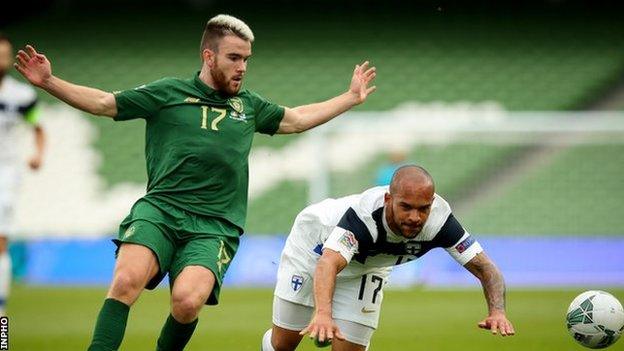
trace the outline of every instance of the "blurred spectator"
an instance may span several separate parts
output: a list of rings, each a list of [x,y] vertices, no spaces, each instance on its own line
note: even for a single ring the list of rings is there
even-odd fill
[[[375,185],[380,186],[385,185],[389,185],[393,175],[396,169],[402,165],[406,164],[407,154],[403,149],[396,149],[391,151],[388,155],[388,161],[379,168],[376,174]]]

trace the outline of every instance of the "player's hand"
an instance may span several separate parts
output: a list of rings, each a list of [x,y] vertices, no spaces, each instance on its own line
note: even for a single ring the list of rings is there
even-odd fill
[[[49,61],[44,55],[37,52],[31,45],[27,45],[24,50],[19,50],[15,61],[14,66],[29,82],[36,86],[41,87],[51,78],[51,65]]]
[[[345,338],[331,317],[331,316],[324,314],[315,314],[315,315],[308,326],[300,332],[301,336],[308,334],[311,339],[316,339],[320,342],[324,342],[327,340],[331,340],[334,338],[341,340],[345,340]]]
[[[41,166],[42,162],[42,158],[38,155],[35,155],[29,159],[28,164],[31,170],[38,170]]]
[[[368,96],[376,90],[376,86],[369,87],[369,85],[374,79],[376,75],[376,67],[369,67],[369,62],[367,61],[360,65],[356,65],[353,74],[352,80],[350,85],[349,92],[353,94],[356,100],[356,104],[360,104],[364,102]]]
[[[500,331],[500,336],[511,336],[515,334],[515,331],[512,324],[506,317],[504,313],[499,311],[497,311],[492,313],[486,318],[478,323],[478,327],[483,329],[487,329],[491,331],[494,336]]]

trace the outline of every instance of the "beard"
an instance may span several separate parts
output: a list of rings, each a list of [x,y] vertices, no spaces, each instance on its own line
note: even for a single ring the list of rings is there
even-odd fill
[[[424,226],[424,224],[420,224],[410,223],[403,221],[400,218],[394,217],[394,220],[398,225],[400,233],[396,233],[401,235],[406,238],[411,239],[417,236],[422,230]]]
[[[411,239],[417,236],[422,231],[422,227],[417,227],[419,228],[412,228],[406,229],[402,228],[402,236],[406,238]]]
[[[226,76],[224,72],[219,67],[218,69],[218,64],[215,64],[215,68],[210,70],[211,77],[215,86],[216,90],[229,96],[236,95],[240,89],[240,84],[238,88],[231,87],[230,81]]]

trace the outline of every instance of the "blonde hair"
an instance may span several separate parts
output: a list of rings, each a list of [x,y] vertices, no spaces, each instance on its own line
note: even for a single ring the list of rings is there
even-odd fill
[[[254,34],[246,23],[239,19],[230,15],[220,14],[210,19],[207,23],[201,39],[200,54],[206,49],[210,49],[216,52],[218,49],[218,44],[220,39],[228,35],[234,35],[242,39],[250,42],[254,42]]]

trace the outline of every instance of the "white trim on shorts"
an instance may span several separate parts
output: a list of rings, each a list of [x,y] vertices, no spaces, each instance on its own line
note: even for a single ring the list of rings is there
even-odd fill
[[[272,318],[273,324],[281,328],[293,331],[299,331],[307,327],[312,317],[314,311],[313,307],[303,305],[288,301],[277,296],[274,296],[273,303],[273,313]],[[355,322],[342,319],[333,319],[346,339],[348,341],[359,345],[368,346],[375,330],[374,328]]]

